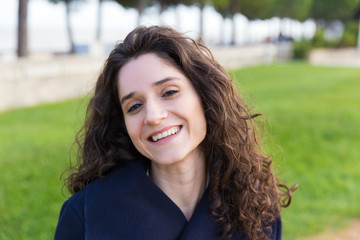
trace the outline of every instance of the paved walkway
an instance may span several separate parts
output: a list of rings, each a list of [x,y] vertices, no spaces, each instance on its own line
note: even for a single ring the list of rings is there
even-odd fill
[[[337,66],[340,67],[360,67],[360,55],[355,48],[345,48],[343,49],[317,49],[311,52],[309,59],[310,62],[315,65]]]
[[[317,234],[317,235],[305,238],[302,240],[359,240],[360,238],[360,220],[355,218],[349,226],[337,232],[331,231],[333,230],[328,230],[323,233]]]
[[[29,57],[28,59],[14,60],[5,60],[0,58],[0,111],[18,107],[34,105],[45,102],[55,102],[61,100],[77,97],[90,93],[95,81],[107,56],[93,57],[85,55],[73,56],[64,55],[60,56],[56,56],[47,54]],[[263,45],[240,47],[229,47],[213,48],[212,52],[215,58],[227,69],[243,67],[258,64],[267,64],[274,61],[289,58],[288,54],[289,50],[288,46],[278,46],[270,44]],[[355,49],[345,49],[341,50],[314,50],[310,56],[310,63],[320,65],[360,67],[360,55],[357,54]]]

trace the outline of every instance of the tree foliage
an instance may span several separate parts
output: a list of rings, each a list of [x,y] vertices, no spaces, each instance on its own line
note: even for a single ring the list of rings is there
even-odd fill
[[[161,12],[166,9],[170,7],[175,7],[180,4],[186,5],[189,6],[194,4],[194,0],[158,0],[155,2],[158,2],[160,6],[161,10]]]
[[[160,8],[160,13],[170,7],[175,7],[181,4],[188,6],[195,5],[199,7],[200,13],[199,23],[200,27],[199,32],[203,36],[204,14],[204,9],[207,3],[213,5],[215,9],[224,18],[231,18],[233,23],[232,32],[232,44],[235,44],[236,34],[235,14],[239,13],[245,16],[250,20],[257,19],[268,19],[274,17],[289,18],[301,21],[311,18],[317,20],[323,20],[327,22],[334,20],[340,20],[344,22],[353,19],[358,19],[360,15],[360,0],[272,0],[110,0],[116,2],[126,8],[135,8],[138,12],[138,25],[140,25],[140,18],[146,8],[155,4],[159,4]],[[85,0],[47,0],[53,3],[65,2],[67,8],[67,26],[73,53],[72,33],[70,25],[69,16],[70,3],[80,1],[87,1]],[[100,38],[100,20],[98,20],[97,40]],[[99,0],[99,5],[100,3],[105,0]],[[99,19],[101,18],[99,12]]]
[[[327,21],[336,20],[346,21],[350,19],[354,19],[356,15],[360,8],[360,0],[340,0],[342,1],[336,0],[313,0],[312,4],[311,13],[311,17],[318,20],[323,20]]]
[[[263,15],[268,18],[268,17],[277,16],[281,18],[289,18],[301,21],[303,21],[311,17],[311,10],[312,4],[314,0],[268,0],[270,1],[266,1],[266,5],[264,11],[263,10]]]
[[[230,0],[212,0],[211,2],[216,11],[221,14],[224,19],[230,15],[229,9],[230,5]]]
[[[274,16],[270,14],[272,14],[270,5],[275,0],[212,0],[211,2],[216,10],[224,17],[233,17],[236,13],[240,13],[250,19],[260,19]]]
[[[84,2],[88,0],[47,0],[50,2],[56,4],[63,2],[64,3],[67,5],[69,5],[76,2]]]
[[[180,0],[158,0],[157,2],[159,3],[160,7],[160,12],[161,12],[169,8],[169,7],[173,7],[178,5],[183,2]]]
[[[261,19],[273,17],[271,14],[269,6],[269,0],[242,0],[240,4],[240,13],[247,17],[249,19]]]
[[[113,0],[125,8],[133,8],[137,9],[138,13],[138,16],[137,25],[140,25],[140,20],[144,10],[145,10],[145,8],[150,6],[154,4],[157,1],[153,0]]]

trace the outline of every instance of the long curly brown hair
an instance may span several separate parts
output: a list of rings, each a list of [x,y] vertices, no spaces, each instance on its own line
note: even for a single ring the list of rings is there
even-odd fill
[[[213,57],[208,48],[181,34],[170,28],[154,26],[152,27],[139,27],[132,31],[124,40],[118,44],[108,57],[96,83],[95,92],[88,105],[85,124],[78,134],[76,142],[79,146],[78,161],[76,165],[69,169],[70,173],[66,179],[65,184],[71,193],[75,193],[97,178],[102,178],[110,171],[125,161],[144,158],[136,149],[132,143],[126,129],[117,91],[117,75],[122,66],[134,58],[146,53],[154,53],[163,58],[183,72],[191,82],[201,99],[207,123],[207,133],[202,145],[204,149],[207,167],[210,177],[209,190],[213,203],[210,210],[215,219],[220,222],[223,230],[222,236],[229,236],[238,229],[244,232],[252,239],[268,239],[268,226],[279,214],[281,207],[290,203],[291,197],[291,190],[284,185],[278,184],[278,180],[272,171],[272,160],[260,151],[260,140],[254,119],[261,114],[250,114],[247,105],[236,91],[231,78],[225,70]],[[280,185],[288,190],[285,194],[280,192]]]

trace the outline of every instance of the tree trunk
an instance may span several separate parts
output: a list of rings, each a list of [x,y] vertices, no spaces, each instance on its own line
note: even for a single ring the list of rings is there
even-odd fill
[[[219,44],[223,46],[227,45],[226,44],[225,33],[226,17],[222,16],[222,23],[220,25],[220,39]]]
[[[231,40],[231,44],[232,46],[236,45],[236,29],[237,31],[236,27],[235,14],[232,16],[232,31]]]
[[[232,0],[230,4],[231,4],[230,11],[231,16],[232,20],[232,28],[231,41],[231,45],[235,45],[236,43],[236,24],[235,17],[237,12],[238,14],[239,8],[239,4],[238,0]]]
[[[98,0],[98,5],[99,3],[98,7],[97,20],[96,37],[96,42],[100,42],[101,34],[102,18],[102,6],[103,0]]]
[[[182,21],[178,5],[177,3],[176,5],[174,5],[175,16],[176,20],[176,30],[177,28],[180,32],[181,28],[181,23]]]
[[[71,25],[70,18],[70,0],[66,1],[66,20],[68,36],[69,40],[70,48],[70,52],[71,54],[75,53],[75,50],[73,36]]]
[[[141,17],[144,10],[146,6],[146,0],[138,0],[137,5],[138,13],[137,26],[140,26],[141,22]]]
[[[358,34],[357,49],[358,55],[360,55],[360,14],[359,17],[359,29]]]
[[[200,4],[200,11],[199,26],[199,41],[203,38],[204,34],[204,10],[205,4],[203,0]]]
[[[28,0],[19,0],[18,17],[18,34],[17,38],[18,42],[17,47],[17,56],[20,57],[26,57],[28,54],[28,45],[27,26],[27,16]]]

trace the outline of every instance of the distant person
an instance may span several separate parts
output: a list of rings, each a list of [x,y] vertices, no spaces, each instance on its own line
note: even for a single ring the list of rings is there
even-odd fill
[[[260,114],[250,115],[247,105],[236,92],[232,80],[223,67],[216,62],[206,47],[180,34],[170,27],[137,27],[111,52],[96,83],[95,92],[89,103],[83,132],[79,136],[80,153],[77,165],[70,169],[71,173],[67,178],[66,185],[73,196],[68,199],[62,207],[54,239],[93,239],[170,240],[255,239],[281,239],[282,228],[280,214],[281,206],[291,199],[289,188],[286,199],[281,198],[277,179],[272,170],[272,160],[259,151],[259,139],[253,119]]]

